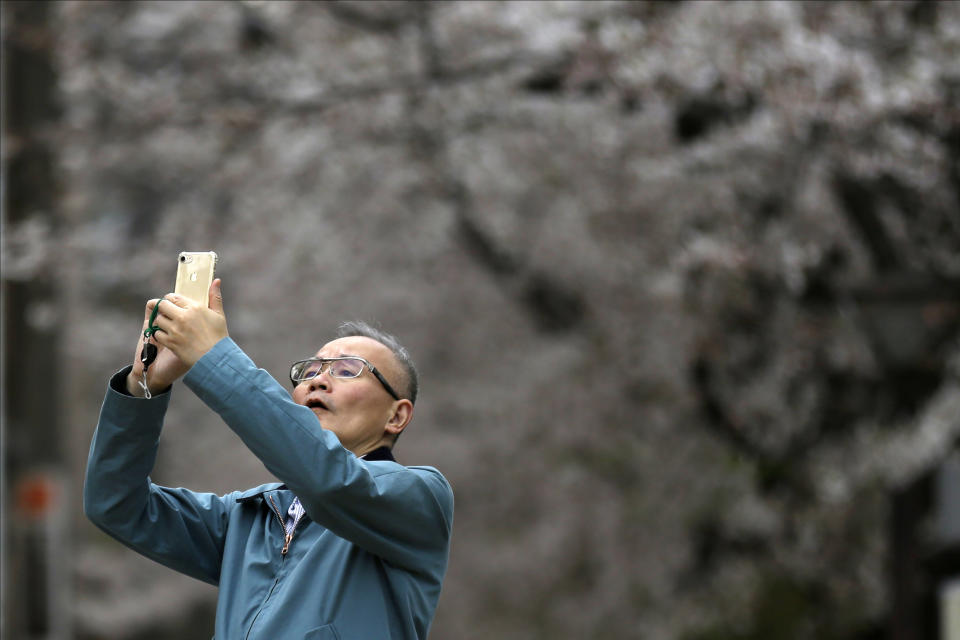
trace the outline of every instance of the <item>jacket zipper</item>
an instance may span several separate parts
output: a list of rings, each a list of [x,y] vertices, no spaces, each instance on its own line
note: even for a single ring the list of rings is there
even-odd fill
[[[288,534],[287,531],[287,527],[278,507],[275,502],[272,495],[267,495],[268,498],[272,506],[274,514],[276,515],[279,522],[284,533],[284,544],[281,550],[281,555],[284,556],[287,554],[295,532],[300,520],[300,518],[295,519],[294,523]]]
[[[279,509],[272,495],[267,494],[266,496],[272,506],[272,510],[279,522],[284,533],[284,544],[281,553],[282,559],[287,553],[294,534],[300,519],[296,519],[290,533],[286,534],[286,526]],[[280,580],[280,576],[278,574],[266,598],[254,618],[249,627],[245,638],[249,638],[266,602],[270,599]]]

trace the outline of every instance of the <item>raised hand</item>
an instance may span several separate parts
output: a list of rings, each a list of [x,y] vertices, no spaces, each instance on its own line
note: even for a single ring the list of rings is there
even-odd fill
[[[222,300],[220,279],[215,279],[209,289],[207,307],[181,295],[170,293],[163,298],[148,301],[145,311],[143,330],[147,329],[152,311],[159,305],[155,322],[159,329],[152,336],[158,350],[155,360],[147,367],[147,385],[153,393],[161,391],[186,374],[195,362],[214,346],[219,340],[228,335]],[[138,382],[142,379],[143,365],[139,359],[143,346],[143,332],[141,332],[132,370],[127,380],[127,389],[132,395],[145,395]]]

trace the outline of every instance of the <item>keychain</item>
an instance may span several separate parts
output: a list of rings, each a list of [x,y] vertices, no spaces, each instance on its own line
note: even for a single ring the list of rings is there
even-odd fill
[[[158,352],[157,346],[150,341],[151,336],[159,329],[155,322],[158,310],[160,300],[159,299],[151,314],[147,329],[144,330],[143,336],[144,340],[143,347],[140,354],[140,359],[143,366],[142,371],[142,380],[138,382],[145,394],[145,398],[150,399],[152,396],[147,384],[147,370],[150,365],[156,359]]]

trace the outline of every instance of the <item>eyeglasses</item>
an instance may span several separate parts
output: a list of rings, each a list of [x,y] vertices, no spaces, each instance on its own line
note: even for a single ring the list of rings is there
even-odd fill
[[[340,379],[348,379],[360,377],[365,365],[380,382],[388,393],[396,400],[402,399],[375,366],[368,361],[358,356],[343,356],[345,357],[322,358],[311,358],[295,362],[291,367],[290,374],[290,380],[295,387],[301,382],[312,379],[320,375],[325,367],[332,377]]]

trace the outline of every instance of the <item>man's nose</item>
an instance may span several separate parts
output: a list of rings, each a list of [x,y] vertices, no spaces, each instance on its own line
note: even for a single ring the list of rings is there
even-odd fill
[[[329,390],[329,380],[327,371],[325,370],[319,374],[308,380],[308,389],[313,390],[318,389],[325,390]]]

